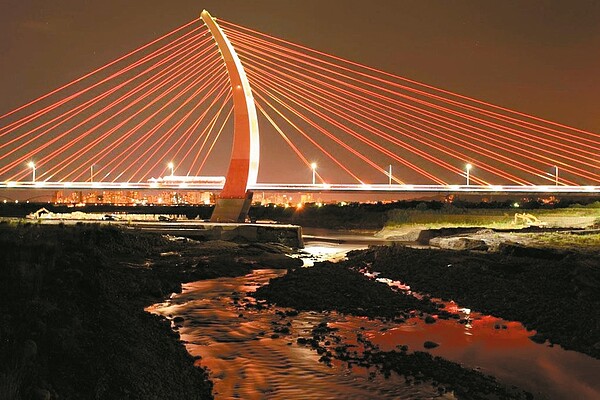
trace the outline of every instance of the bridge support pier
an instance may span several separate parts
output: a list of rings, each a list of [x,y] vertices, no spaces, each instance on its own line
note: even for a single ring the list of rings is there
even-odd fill
[[[252,201],[252,192],[246,190],[248,186],[256,183],[259,163],[259,132],[257,115],[251,89],[243,67],[233,47],[228,39],[210,14],[205,10],[200,14],[202,18],[212,35],[218,46],[227,69],[232,91],[234,107],[234,136],[230,163],[223,189],[217,201],[210,222],[244,222]]]
[[[245,222],[250,207],[252,202],[253,192],[248,191],[245,198],[217,198],[214,210],[210,220],[212,222]]]

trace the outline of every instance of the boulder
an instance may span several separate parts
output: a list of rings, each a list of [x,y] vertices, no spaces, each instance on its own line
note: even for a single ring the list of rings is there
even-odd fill
[[[485,241],[478,239],[473,239],[465,237],[455,237],[447,238],[438,237],[432,238],[429,242],[430,246],[435,246],[443,249],[456,250],[477,250],[486,251],[489,247]]]

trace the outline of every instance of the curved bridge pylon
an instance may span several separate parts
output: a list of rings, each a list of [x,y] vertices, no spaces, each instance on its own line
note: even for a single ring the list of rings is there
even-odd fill
[[[259,162],[259,132],[257,116],[251,89],[244,70],[239,58],[229,40],[210,14],[205,9],[201,14],[201,18],[209,29],[220,51],[226,66],[232,89],[234,106],[234,134],[231,158],[224,187],[218,198],[210,222],[244,222],[252,201],[252,192],[248,191],[247,186],[256,184]]]

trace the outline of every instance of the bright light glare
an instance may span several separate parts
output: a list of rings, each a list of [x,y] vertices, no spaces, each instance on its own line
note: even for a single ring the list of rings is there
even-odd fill
[[[314,171],[317,167],[317,164],[313,162],[312,164],[311,162],[311,167]]]
[[[472,164],[468,163],[467,165],[466,163],[466,168],[467,170],[471,170],[472,168]]]
[[[33,168],[35,167],[35,163],[32,161],[31,160],[28,164],[29,168]]]

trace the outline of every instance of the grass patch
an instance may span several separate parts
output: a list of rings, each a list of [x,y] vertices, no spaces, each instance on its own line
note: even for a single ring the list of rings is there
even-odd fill
[[[595,250],[600,249],[600,234],[575,235],[563,232],[550,232],[552,233],[538,234],[525,234],[532,240],[532,244],[541,247],[549,247],[563,249],[572,249]]]
[[[523,212],[534,216],[551,227],[574,227],[593,226],[600,218],[600,208],[586,207],[555,209],[522,210],[518,208],[498,209],[468,209],[449,206],[436,210],[419,208],[413,209],[394,209],[387,212],[386,228],[421,226],[430,228],[453,227],[470,227],[509,228],[522,227],[523,225],[514,223],[514,214]]]

